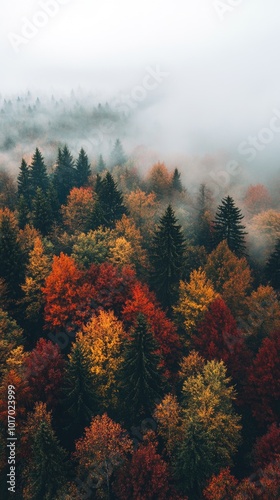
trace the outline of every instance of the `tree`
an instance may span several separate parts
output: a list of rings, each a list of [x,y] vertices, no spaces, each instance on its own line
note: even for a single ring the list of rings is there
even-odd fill
[[[95,201],[92,189],[83,187],[78,188],[74,187],[70,192],[67,198],[67,203],[61,207],[61,211],[64,223],[67,229],[71,234],[77,232],[86,232],[92,229],[93,223],[93,218],[95,206],[96,201]]]
[[[31,187],[30,170],[25,160],[23,158],[22,160],[17,179],[18,188],[17,192],[18,204],[17,202],[18,209],[25,207],[26,213],[26,220],[31,207]],[[23,214],[23,209],[21,213]]]
[[[24,294],[23,301],[25,305],[25,315],[28,320],[34,323],[40,323],[40,319],[43,312],[43,303],[44,305],[42,288],[49,273],[50,273],[51,267],[50,257],[45,252],[41,238],[35,237],[34,246],[29,255],[29,261],[26,268],[25,281],[22,287]]]
[[[182,192],[183,190],[183,188],[181,180],[181,175],[178,170],[178,168],[175,168],[174,172],[172,177],[171,186],[174,191]]]
[[[31,191],[33,198],[37,189],[40,188],[44,194],[46,193],[49,187],[49,180],[46,167],[44,162],[44,158],[38,148],[36,148],[35,152],[32,158],[30,169],[30,179]]]
[[[76,171],[73,158],[67,146],[64,146],[63,151],[59,148],[56,168],[54,173],[53,182],[57,195],[60,205],[65,204],[67,197],[72,189],[76,184]]]
[[[150,192],[154,192],[159,200],[167,196],[170,192],[171,182],[170,175],[167,169],[165,164],[159,162],[153,166],[148,173],[147,180],[147,184]]]
[[[169,309],[176,300],[178,295],[178,286],[182,271],[184,248],[185,250],[184,239],[181,226],[177,224],[177,220],[170,204],[166,210],[165,214],[160,219],[158,227],[155,231],[151,256],[151,263],[153,267],[151,275],[151,282],[161,303],[164,307]]]
[[[193,271],[191,274],[189,283],[182,281],[180,282],[179,293],[179,300],[178,305],[173,308],[174,312],[177,314],[179,322],[183,325],[189,337],[194,333],[198,325],[203,319],[210,305],[218,296],[210,280],[207,279],[206,274],[201,268],[197,271]],[[188,340],[186,337],[186,343]]]
[[[33,396],[36,401],[41,401],[46,403],[47,407],[51,408],[58,404],[58,400],[61,392],[61,385],[64,373],[64,362],[59,347],[55,344],[40,337],[35,347],[24,360],[23,366],[25,377],[27,380]]]
[[[280,455],[280,427],[275,422],[271,425],[270,425],[266,433],[262,436],[257,439],[255,444],[253,448],[253,463],[256,469],[265,467],[271,463],[275,462]]]
[[[132,260],[133,262],[133,249],[131,243],[123,237],[120,237],[113,241],[109,249],[109,260],[114,266],[118,266],[122,267],[126,265],[133,265]]]
[[[244,231],[245,227],[241,223],[243,216],[240,209],[236,207],[233,198],[227,196],[222,201],[218,208],[213,224],[214,236],[214,240],[217,245],[225,239],[230,250],[240,257],[242,257],[245,253],[246,246],[245,241],[245,235],[248,234]]]
[[[42,403],[36,403],[34,414],[31,414],[26,425],[25,435],[29,445],[29,451],[25,467],[23,472],[23,476],[26,482],[24,487],[23,498],[27,500],[52,500],[65,481],[67,477],[68,469],[66,461],[67,457],[66,453],[60,445],[52,427],[51,414],[46,410],[46,406]]]
[[[8,209],[0,210],[0,277],[4,279],[7,286],[8,297],[13,300],[18,299],[21,291],[20,286],[23,280],[24,274],[24,256],[18,240],[18,228],[14,214]]]
[[[107,494],[106,498],[111,499],[111,479],[113,474],[122,464],[127,457],[132,451],[132,442],[127,436],[123,428],[108,417],[106,413],[104,415],[93,418],[90,426],[86,428],[84,437],[78,440],[76,444],[76,451],[74,455],[78,461],[78,476],[86,481],[89,478],[96,482],[96,488],[101,488]]]
[[[120,394],[122,399],[125,404],[125,413],[129,416],[128,420],[132,423],[136,423],[139,418],[151,415],[156,399],[162,394],[162,383],[159,368],[160,357],[156,354],[157,346],[147,323],[143,316],[139,315],[136,327],[130,334],[131,338],[124,344],[123,361],[119,374],[120,380]]]
[[[89,178],[91,174],[91,169],[87,154],[85,152],[83,148],[80,151],[78,159],[76,163],[76,173],[77,187],[79,188],[84,187],[88,185]]]
[[[97,315],[92,317],[90,321],[83,327],[82,332],[77,335],[77,339],[83,347],[89,357],[90,363],[90,370],[94,377],[94,386],[100,402],[106,411],[117,406],[118,395],[117,386],[117,377],[118,371],[123,361],[121,350],[122,343],[126,335],[124,331],[122,322],[117,319],[112,311],[107,312],[101,310]]]
[[[244,199],[245,206],[249,213],[253,215],[263,211],[267,210],[270,203],[271,203],[271,199],[268,191],[266,187],[262,184],[258,184],[256,185],[250,185],[247,190]]]
[[[254,253],[255,258],[263,265],[269,258],[277,244],[277,242],[280,238],[280,214],[278,210],[270,209],[259,213],[252,218],[249,224],[249,241],[251,253]]]
[[[72,433],[75,437],[79,437],[87,424],[88,426],[92,418],[98,411],[98,399],[96,393],[96,382],[91,367],[91,362],[89,349],[85,348],[82,342],[78,341],[73,344],[68,359],[65,376],[65,383],[63,391],[64,395],[63,406],[66,412],[66,429]]]
[[[23,331],[18,325],[15,320],[11,319],[6,311],[0,308],[0,375],[2,376],[7,367],[6,364],[7,359],[12,351],[17,347],[23,344]]]
[[[109,249],[112,239],[112,233],[110,229],[106,229],[101,227],[95,231],[91,230],[85,234],[86,233],[81,233],[77,236],[76,241],[73,246],[72,255],[76,262],[79,266],[87,269],[91,267],[92,264],[100,264],[105,262],[108,258],[109,253]]]
[[[98,159],[97,166],[96,165],[96,170],[98,173],[102,173],[106,168],[106,164],[105,163],[102,155],[100,155]]]
[[[269,258],[266,265],[266,276],[269,281],[273,287],[277,290],[279,290],[280,288],[280,239],[278,239],[276,246]]]
[[[213,237],[212,233],[211,212],[211,208],[212,202],[211,195],[209,190],[205,184],[200,184],[199,191],[196,205],[197,213],[194,222],[194,242],[196,245],[203,246],[208,250],[210,250],[212,246],[212,241]]]
[[[38,187],[35,192],[33,200],[33,205],[32,220],[34,228],[38,230],[44,237],[49,233],[51,228],[54,221],[53,219],[52,208],[50,199],[49,194],[49,190],[45,193],[42,189]]]
[[[207,500],[234,500],[235,496],[236,489],[238,484],[238,482],[234,476],[230,472],[229,467],[221,469],[218,475],[214,475],[210,480],[207,486],[203,492],[203,497]]]
[[[112,151],[110,157],[110,163],[111,167],[117,166],[121,166],[125,164],[127,160],[126,156],[125,156],[121,142],[118,138],[115,143]]]
[[[96,209],[96,226],[102,225],[106,227],[113,228],[117,220],[121,219],[124,214],[127,214],[127,210],[123,203],[123,198],[122,194],[118,189],[117,185],[112,176],[108,171],[105,178],[100,181],[96,186],[96,192],[98,199]]]

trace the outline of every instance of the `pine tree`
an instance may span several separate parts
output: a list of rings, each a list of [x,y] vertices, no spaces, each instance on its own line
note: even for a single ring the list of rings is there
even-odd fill
[[[270,256],[266,265],[266,276],[269,281],[273,287],[277,290],[279,290],[280,288],[280,239],[279,239],[274,250]]]
[[[72,156],[67,146],[65,146],[62,151],[59,147],[58,154],[57,165],[54,174],[53,182],[56,189],[57,195],[60,205],[65,204],[67,199],[67,197],[71,190],[76,184],[76,174],[77,172],[74,165],[74,161]]]
[[[241,224],[241,220],[245,217],[242,214],[240,209],[236,207],[233,199],[229,195],[223,199],[221,204],[218,208],[213,224],[215,245],[218,245],[221,241],[226,240],[230,250],[240,257],[245,255],[246,244],[245,243],[245,235],[248,234],[244,231],[245,227]]]
[[[65,398],[63,403],[66,410],[68,425],[65,429],[72,431],[75,437],[80,436],[84,429],[90,422],[93,416],[97,414],[98,410],[98,404],[97,397],[95,393],[95,382],[94,377],[91,371],[90,360],[88,355],[80,342],[76,342],[73,346],[70,354],[68,364],[66,371],[66,385],[64,389]]]
[[[102,155],[100,155],[98,161],[96,169],[98,173],[99,173],[103,172],[106,168],[106,164],[105,163]]]
[[[18,220],[20,229],[23,229],[29,221],[30,212],[31,208],[31,184],[30,171],[26,162],[23,158],[19,171],[19,174],[17,180],[18,187],[17,196],[17,202]]]
[[[24,257],[18,239],[18,230],[14,216],[8,209],[5,209],[0,212],[0,278],[4,279],[7,286],[8,296],[12,299],[18,298],[20,294],[20,283],[22,282],[24,275]]]
[[[77,187],[83,187],[88,185],[88,181],[91,174],[91,169],[87,154],[85,152],[83,148],[80,151],[78,159],[76,163],[76,167]]]
[[[141,417],[151,415],[156,399],[160,397],[162,393],[162,385],[159,367],[160,358],[156,353],[158,346],[143,315],[139,315],[135,329],[131,334],[131,340],[126,342],[123,355],[124,360],[120,373],[120,391],[125,407],[125,413],[129,415],[130,423],[135,423]]]
[[[27,437],[30,444],[30,452],[28,456],[27,464],[24,470],[23,475],[26,480],[26,485],[24,489],[24,498],[32,500],[50,500],[56,496],[56,494],[66,480],[68,469],[66,451],[61,447],[52,427],[51,416],[46,410],[45,404],[37,403],[35,407],[35,414],[30,417],[27,426]]]
[[[31,188],[32,196],[34,196],[38,187],[45,193],[49,187],[49,180],[46,167],[44,162],[44,158],[37,147],[33,156],[32,161],[30,168],[30,174]]]
[[[210,194],[205,184],[201,184],[199,190],[197,201],[197,216],[195,222],[194,240],[195,245],[204,246],[206,250],[211,250],[212,246],[211,222],[210,219]]]
[[[123,203],[123,198],[122,194],[118,189],[117,185],[112,176],[109,172],[108,172],[103,180],[100,180],[99,174],[97,177],[95,189],[96,193],[98,197],[98,202],[96,203],[95,216],[95,223],[97,227],[101,225],[106,227],[113,228],[116,222],[121,219],[123,215],[128,213],[126,208]]]
[[[121,142],[119,139],[117,139],[114,146],[110,156],[110,161],[111,167],[124,165],[127,160],[126,156],[125,156]]]
[[[172,178],[172,182],[171,185],[172,189],[176,191],[181,192],[183,191],[183,188],[181,180],[181,175],[178,170],[179,169],[175,168]]]
[[[33,202],[33,212],[32,214],[33,224],[36,229],[40,231],[43,236],[46,236],[50,230],[53,222],[52,217],[52,209],[49,197],[49,192],[45,193],[43,191],[41,188],[37,188]]]
[[[184,250],[185,250],[184,239],[181,226],[177,224],[177,220],[170,204],[166,210],[165,214],[161,218],[157,229],[154,236],[153,245],[151,256],[151,261],[153,268],[151,275],[151,282],[163,307],[170,308],[176,301],[178,297],[178,288],[182,270]]]

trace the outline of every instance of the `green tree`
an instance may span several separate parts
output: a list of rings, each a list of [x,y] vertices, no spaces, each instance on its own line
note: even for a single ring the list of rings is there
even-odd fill
[[[116,221],[120,220],[124,214],[127,214],[127,210],[123,203],[123,197],[122,193],[118,189],[117,184],[111,174],[108,172],[104,179],[100,180],[100,177],[98,176],[95,188],[98,199],[96,206],[95,213],[95,222],[96,226],[103,226],[111,228],[115,226]]]
[[[183,190],[183,188],[181,180],[181,175],[178,170],[179,169],[175,168],[172,178],[171,182],[171,186],[174,191],[182,192]]]
[[[41,188],[37,187],[33,201],[33,208],[32,217],[33,225],[44,237],[48,234],[52,226],[53,221],[52,214],[52,208],[49,195],[49,192],[44,192]]]
[[[170,204],[166,210],[165,214],[160,219],[158,227],[155,232],[153,241],[153,245],[151,255],[151,262],[153,269],[151,273],[151,282],[163,307],[169,308],[178,300],[178,288],[183,266],[183,257],[185,248],[184,239],[181,226],[177,224],[177,220]]]
[[[22,283],[24,276],[24,256],[18,240],[18,227],[13,213],[7,209],[0,210],[0,278],[4,279],[7,286],[7,290],[9,298],[16,299],[20,297],[20,284]]]
[[[124,165],[127,159],[125,154],[120,140],[118,138],[115,143],[112,151],[110,157],[110,161],[111,167]]]
[[[33,156],[32,161],[30,168],[30,174],[31,188],[32,196],[34,196],[36,192],[37,188],[40,188],[45,194],[49,187],[49,180],[45,163],[44,164],[44,159],[41,153],[37,147]]]
[[[57,193],[58,200],[61,205],[66,203],[67,197],[72,189],[76,184],[76,171],[73,158],[66,144],[62,150],[59,148],[56,168],[54,173],[53,182],[55,188]]]
[[[126,416],[129,415],[128,420],[132,423],[136,423],[139,418],[151,415],[156,399],[162,395],[162,387],[161,376],[159,370],[160,359],[156,352],[158,348],[157,344],[143,315],[139,315],[136,327],[131,333],[131,339],[125,343],[123,355],[124,360],[120,372],[120,393],[124,403]]]
[[[220,206],[219,206],[213,223],[214,237],[215,244],[218,245],[221,241],[226,240],[230,250],[240,257],[244,255],[246,249],[245,238],[246,232],[244,231],[245,227],[241,223],[243,216],[240,209],[236,207],[233,198],[227,196],[222,201]]]
[[[88,185],[89,178],[91,174],[91,169],[87,154],[85,152],[83,148],[80,151],[78,159],[76,163],[76,169],[77,187],[84,187]]]
[[[98,159],[98,160],[97,164],[96,169],[98,173],[102,173],[106,168],[106,164],[105,163],[102,155],[100,155]]]
[[[211,198],[209,190],[205,184],[201,184],[199,190],[197,201],[197,215],[195,219],[194,242],[196,245],[203,246],[208,250],[210,250],[212,245],[212,241],[211,224],[210,216]]]
[[[266,270],[266,276],[270,283],[276,290],[280,290],[280,239],[279,239],[274,250],[270,256],[267,262],[265,272]]]
[[[19,174],[17,180],[18,187],[17,196],[17,205],[19,228],[23,229],[25,225],[29,222],[31,206],[31,185],[30,170],[25,160],[23,159],[19,170]]]
[[[80,436],[86,425],[89,425],[92,417],[98,413],[98,404],[97,397],[95,393],[95,387],[96,383],[91,368],[91,364],[89,356],[89,352],[87,353],[81,342],[78,341],[72,346],[67,365],[65,378],[64,397],[63,405],[66,410],[66,422],[67,420],[66,430],[71,431],[75,437]]]

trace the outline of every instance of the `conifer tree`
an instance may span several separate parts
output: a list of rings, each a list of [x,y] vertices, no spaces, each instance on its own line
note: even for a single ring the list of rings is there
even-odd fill
[[[162,393],[162,384],[159,369],[160,358],[156,353],[158,346],[143,315],[140,314],[135,328],[131,335],[131,340],[126,342],[123,355],[124,360],[120,372],[120,391],[125,407],[125,412],[129,417],[130,423],[135,423],[141,417],[151,415],[156,399],[160,397]]]
[[[24,275],[24,256],[18,240],[18,229],[14,215],[7,209],[0,211],[0,278],[4,279],[6,284],[9,298],[14,299],[18,298],[20,294],[20,283],[22,282]]]
[[[85,428],[90,422],[93,416],[98,413],[98,406],[97,397],[95,393],[95,381],[91,369],[89,354],[87,354],[82,344],[78,341],[73,346],[69,358],[65,376],[66,384],[64,390],[65,398],[63,402],[66,412],[68,424],[65,429],[72,431],[75,437],[79,437]]]
[[[98,173],[99,173],[103,172],[106,168],[106,164],[105,163],[102,155],[100,155],[98,161],[96,169]]]
[[[124,152],[121,142],[118,138],[115,143],[112,151],[110,157],[110,161],[111,167],[124,165],[127,159]]]
[[[274,250],[270,256],[266,265],[266,276],[269,281],[273,287],[277,290],[279,290],[280,288],[280,239],[276,242],[276,246]]]
[[[97,227],[101,225],[109,228],[113,228],[116,222],[121,219],[123,215],[128,213],[126,208],[123,203],[123,197],[122,193],[118,189],[117,184],[114,180],[111,174],[108,171],[105,178],[101,180],[99,174],[97,177],[95,189],[98,199],[95,210],[95,223]]]
[[[67,146],[65,145],[62,151],[59,147],[58,154],[57,165],[54,174],[53,182],[56,189],[57,195],[58,200],[60,204],[66,204],[67,197],[71,190],[76,184],[76,179],[77,171],[76,171],[73,158]]]
[[[90,165],[87,154],[85,152],[83,148],[80,151],[78,159],[76,163],[76,167],[77,187],[82,187],[87,186],[89,178],[91,174],[91,170]]]
[[[201,184],[199,190],[197,202],[197,217],[195,223],[195,244],[200,246],[204,246],[206,250],[211,250],[212,246],[211,222],[210,219],[210,194],[205,184]]]
[[[218,208],[213,225],[214,233],[214,241],[217,246],[221,241],[226,240],[230,250],[240,257],[245,255],[246,244],[245,243],[245,235],[248,234],[244,231],[245,227],[241,223],[243,216],[240,209],[236,207],[233,198],[227,196],[222,200],[221,204]]]
[[[151,256],[151,261],[153,268],[151,275],[151,282],[162,305],[169,309],[176,301],[178,297],[178,287],[182,271],[184,250],[184,237],[182,231],[181,226],[177,224],[177,220],[170,204],[166,210],[165,214],[160,219],[158,227],[155,231]]]
[[[183,190],[183,188],[181,180],[181,175],[178,170],[179,169],[175,168],[172,178],[171,186],[173,190],[180,192],[184,191]]]
[[[46,236],[50,230],[53,221],[52,218],[52,209],[49,197],[49,192],[45,193],[43,191],[41,188],[37,188],[33,201],[33,209],[32,218],[35,229],[39,230],[43,236]]]
[[[32,161],[30,168],[30,174],[31,188],[32,196],[34,196],[38,187],[45,193],[49,187],[49,180],[46,167],[44,162],[44,158],[37,147],[33,156]]]
[[[30,170],[25,160],[23,158],[21,164],[19,171],[19,174],[17,178],[18,190],[18,198],[20,198],[20,196],[24,196],[26,199],[29,194],[30,196],[30,189],[31,179]]]

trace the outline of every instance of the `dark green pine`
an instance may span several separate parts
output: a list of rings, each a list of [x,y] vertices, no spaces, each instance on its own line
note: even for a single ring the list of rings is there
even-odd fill
[[[49,191],[45,194],[41,188],[37,188],[33,202],[33,209],[32,218],[33,224],[36,229],[40,231],[43,236],[46,236],[49,232],[52,226],[53,221],[52,216],[52,209]]]
[[[83,187],[88,185],[89,178],[91,174],[91,169],[87,154],[85,152],[83,148],[80,151],[78,159],[76,163],[76,171],[77,187]]]
[[[151,415],[155,405],[156,400],[162,396],[162,383],[159,368],[160,359],[156,352],[158,346],[143,315],[139,315],[136,327],[131,334],[131,339],[125,343],[123,356],[124,360],[120,372],[120,393],[125,409],[126,417],[129,423],[136,423],[141,418]]]
[[[34,196],[38,187],[45,193],[49,187],[49,178],[47,172],[46,166],[44,162],[44,158],[37,147],[33,156],[32,161],[30,168],[30,174],[31,188],[32,196]]]
[[[267,278],[270,283],[276,290],[280,290],[280,239],[276,242],[276,246],[274,250],[270,256],[266,265],[266,270],[265,268],[266,276]]]
[[[123,147],[120,140],[118,138],[115,143],[112,151],[110,157],[110,166],[112,167],[117,166],[121,166],[125,164],[127,160],[126,156],[124,152]]]
[[[98,159],[98,163],[97,164],[96,169],[98,173],[102,173],[106,168],[106,163],[105,163],[102,155],[100,155]]]
[[[105,177],[102,181],[99,175],[97,175],[95,190],[98,197],[98,200],[96,204],[94,218],[95,224],[98,228],[98,226],[102,226],[110,228],[113,228],[118,220],[121,219],[124,214],[127,214],[127,210],[123,203],[123,197],[122,193],[118,189],[117,185],[112,176],[108,171]]]
[[[78,342],[73,345],[71,352],[72,359],[68,361],[65,379],[66,383],[64,390],[64,398],[63,405],[66,411],[66,431],[71,431],[74,437],[79,437],[82,433],[85,427],[89,425],[92,417],[98,413],[98,399],[95,390],[95,382],[94,377],[91,371],[89,359],[84,353],[80,343]]]
[[[226,240],[229,248],[233,252],[239,257],[245,256],[246,250],[245,237],[246,235],[245,226],[240,223],[244,217],[242,214],[240,209],[236,207],[233,198],[227,196],[222,201],[220,206],[218,207],[214,222],[213,221],[214,241],[215,245],[218,245],[221,241]]]
[[[25,259],[18,240],[18,232],[16,227],[14,227],[8,215],[3,214],[0,229],[0,278],[4,279],[7,286],[8,294],[11,299],[18,299],[21,293],[20,285],[22,284],[24,276],[24,269]]]
[[[32,456],[29,460],[26,472],[28,476],[27,480],[30,491],[32,491],[32,499],[37,500],[50,500],[56,497],[57,492],[67,480],[68,471],[67,456],[66,452],[60,445],[51,426],[47,421],[43,420],[34,433],[32,444]]]
[[[179,169],[175,168],[172,178],[172,184],[171,182],[172,189],[176,191],[181,192],[183,191],[183,188],[181,180],[181,175],[178,170]]]
[[[207,212],[210,212],[210,208],[211,200],[209,191],[205,184],[201,184],[199,190],[197,201],[197,215],[195,219],[194,238],[194,244],[200,246],[204,246],[206,250],[212,250],[213,242],[212,240],[211,223],[208,216],[207,218]]]
[[[169,310],[176,301],[178,297],[178,287],[182,272],[184,260],[185,242],[181,227],[177,222],[174,212],[170,204],[160,221],[154,236],[150,260],[152,265],[151,279],[151,283],[163,307]]]
[[[57,163],[53,178],[53,184],[56,190],[58,200],[60,205],[65,204],[68,196],[72,188],[76,186],[77,179],[76,176],[77,172],[75,166],[73,158],[67,146],[65,146],[62,151],[59,147],[58,154]]]

